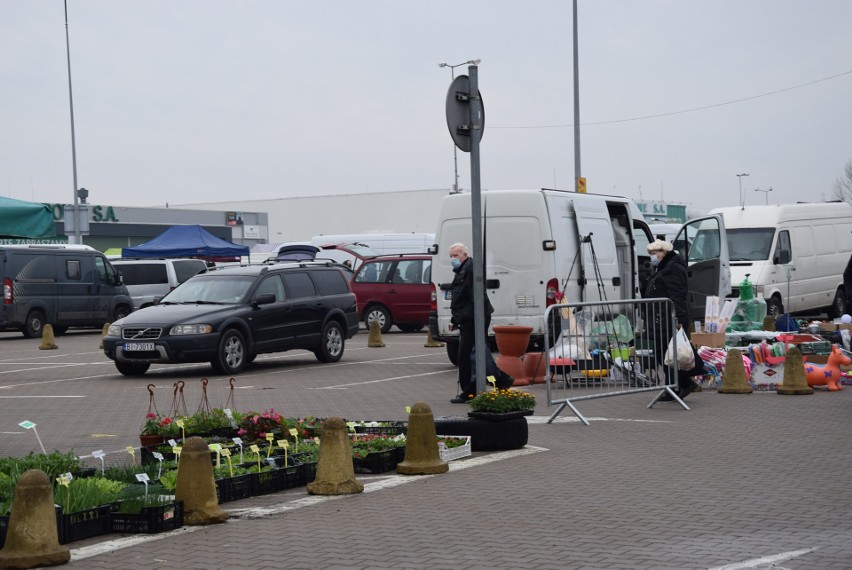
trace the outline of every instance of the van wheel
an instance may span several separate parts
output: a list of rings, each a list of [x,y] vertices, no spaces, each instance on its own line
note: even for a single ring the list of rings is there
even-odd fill
[[[409,333],[412,332],[417,332],[423,329],[425,325],[398,324],[396,326],[403,332]]]
[[[235,328],[224,331],[220,340],[216,358],[211,361],[211,364],[218,373],[225,375],[232,375],[237,374],[242,371],[246,363],[247,349],[243,335]]]
[[[122,305],[115,308],[113,318],[113,322],[123,318],[129,315],[131,311],[129,307]]]
[[[838,318],[847,313],[847,300],[842,289],[839,288],[836,292],[832,305],[828,308],[828,317],[833,319]]]
[[[364,322],[368,330],[373,321],[378,321],[381,333],[387,333],[393,323],[390,313],[386,308],[380,305],[372,305],[365,310],[364,317]]]
[[[33,310],[28,314],[24,328],[22,331],[25,337],[30,338],[39,338],[42,336],[45,323],[45,314],[40,310]]]
[[[339,361],[343,354],[345,346],[345,340],[340,325],[335,321],[329,321],[325,326],[322,333],[320,345],[314,352],[319,361],[325,363],[331,363]]]
[[[150,367],[150,363],[135,363],[119,361],[115,361],[115,366],[120,373],[126,376],[141,376],[145,374]]]
[[[783,314],[783,306],[780,297],[776,295],[771,297],[767,302],[767,315],[777,319],[777,318]]]
[[[459,344],[458,340],[454,339],[446,340],[446,346],[448,358],[453,365],[458,366],[458,356]]]

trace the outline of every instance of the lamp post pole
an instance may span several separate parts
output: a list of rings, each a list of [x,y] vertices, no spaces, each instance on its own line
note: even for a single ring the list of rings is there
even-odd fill
[[[64,2],[65,16],[66,38],[67,70],[68,74],[71,135],[72,165],[73,179],[73,204],[74,232],[69,243],[82,244],[82,239],[79,219],[77,210],[78,202],[77,172],[76,155],[75,130],[73,104],[70,56],[70,45],[68,23],[67,0]],[[67,229],[68,218],[66,214],[65,220],[66,226],[66,235]]]
[[[454,68],[466,65],[476,65],[480,63],[480,58],[475,60],[470,60],[457,64],[449,64],[445,62],[438,63],[438,66],[442,68],[450,68],[451,72],[451,80],[455,80],[454,73]],[[454,182],[452,186],[452,193],[458,193],[460,192],[458,184],[459,178],[458,172],[457,149],[456,144],[453,145],[454,163]]]
[[[742,177],[747,176],[749,176],[749,173],[741,173],[735,175],[738,177],[739,185],[739,196],[741,208],[744,208],[744,203],[742,189]]]
[[[768,193],[773,191],[773,187],[771,187],[765,190],[758,188],[753,189],[757,192],[762,192],[765,194],[766,200],[766,205],[768,205]]]

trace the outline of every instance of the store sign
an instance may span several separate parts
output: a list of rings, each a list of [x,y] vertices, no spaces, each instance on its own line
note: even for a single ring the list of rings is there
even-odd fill
[[[249,239],[260,239],[260,226],[256,225],[245,225],[243,229],[243,237]]]
[[[100,223],[116,223],[120,221],[116,216],[113,206],[92,205],[90,221]],[[50,207],[53,214],[54,221],[63,221],[65,217],[65,204],[46,204]]]

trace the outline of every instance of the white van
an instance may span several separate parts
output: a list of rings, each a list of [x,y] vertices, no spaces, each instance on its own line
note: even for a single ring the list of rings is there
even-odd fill
[[[652,270],[645,245],[654,239],[635,202],[626,197],[585,194],[559,190],[483,191],[483,236],[486,254],[486,289],[494,309],[491,325],[523,325],[532,327],[531,345],[542,347],[545,331],[544,315],[548,306],[556,303],[557,292],[563,293],[569,302],[609,301],[640,298]],[[681,230],[688,237],[679,238],[687,263],[690,282],[689,306],[691,318],[703,319],[706,295],[725,295],[731,290],[723,223],[718,215],[689,221]],[[436,289],[436,300],[430,326],[433,337],[448,342],[448,354],[453,360],[457,333],[449,331],[450,313],[449,289],[454,275],[448,257],[449,246],[458,241],[471,246],[471,193],[450,194],[443,199],[433,248],[432,280]],[[687,249],[697,240],[706,247]]]
[[[829,317],[835,318],[847,312],[849,300],[845,296],[842,274],[852,254],[852,206],[842,202],[808,203],[718,208],[710,212],[724,217],[731,260],[732,279],[735,286],[739,285],[747,274],[755,287],[755,291],[766,299],[768,315],[777,316],[785,312],[795,313],[827,311]]]

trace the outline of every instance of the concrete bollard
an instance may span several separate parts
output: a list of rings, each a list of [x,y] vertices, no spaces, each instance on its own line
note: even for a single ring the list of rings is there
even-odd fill
[[[45,324],[43,327],[43,333],[41,339],[41,343],[39,347],[40,350],[49,350],[58,348],[55,342],[54,332],[51,324]]]
[[[806,395],[815,393],[813,388],[808,384],[805,369],[804,362],[800,351],[797,347],[792,347],[787,350],[784,366],[784,379],[781,385],[776,388],[777,394],[788,395]]]
[[[42,470],[28,470],[19,477],[15,489],[15,496],[4,546],[0,553],[0,569],[23,569],[57,565],[67,563],[70,559],[70,549],[59,544],[57,522],[52,485],[47,475]]]
[[[341,417],[330,417],[323,422],[320,444],[316,479],[307,485],[307,493],[315,495],[335,495],[361,493],[364,489],[363,484],[355,479],[351,445],[346,424]]]
[[[105,323],[102,328],[102,332],[99,345],[99,349],[103,349],[103,338],[107,335],[110,324],[111,323]]]
[[[424,347],[430,348],[435,347],[439,348],[445,346],[445,343],[441,342],[435,341],[431,332],[431,329],[427,329],[427,339],[424,345]]]
[[[438,446],[435,424],[433,414],[429,405],[421,402],[413,404],[409,417],[408,430],[406,439],[405,460],[397,465],[397,473],[409,475],[427,475],[447,472],[449,468],[448,463],[441,461]]]
[[[175,491],[175,499],[184,502],[184,521],[186,525],[204,525],[222,523],[228,519],[228,513],[219,508],[216,492],[212,465],[209,447],[203,438],[193,435],[186,440],[180,458]]]
[[[369,327],[368,347],[372,348],[381,347],[386,347],[382,339],[381,331],[379,323],[376,321],[372,321]]]
[[[767,331],[776,331],[776,323],[775,319],[771,315],[767,315],[763,320],[762,330]]]
[[[751,394],[753,390],[746,377],[741,351],[737,349],[730,349],[727,354],[724,372],[721,385],[717,390],[718,393],[732,394]]]

